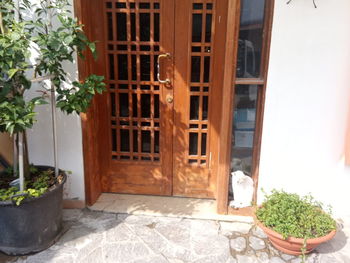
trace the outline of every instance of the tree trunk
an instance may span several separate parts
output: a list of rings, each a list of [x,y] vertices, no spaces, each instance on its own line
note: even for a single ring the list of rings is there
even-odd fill
[[[24,174],[25,178],[30,178],[30,170],[29,155],[28,146],[27,133],[25,130],[23,133],[23,138],[24,156]]]

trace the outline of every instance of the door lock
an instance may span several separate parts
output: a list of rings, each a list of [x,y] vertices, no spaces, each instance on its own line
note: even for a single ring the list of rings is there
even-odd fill
[[[173,96],[169,95],[167,95],[166,100],[168,103],[172,103],[173,101]]]

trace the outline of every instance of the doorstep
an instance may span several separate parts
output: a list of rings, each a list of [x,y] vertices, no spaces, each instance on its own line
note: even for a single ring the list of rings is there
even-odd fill
[[[253,223],[253,218],[250,216],[232,215],[222,215],[216,213],[216,200],[175,197],[167,197],[161,196],[139,195],[103,193],[94,205],[89,207],[90,210],[114,213],[153,216],[159,216],[183,218],[200,219],[224,221],[231,221]]]

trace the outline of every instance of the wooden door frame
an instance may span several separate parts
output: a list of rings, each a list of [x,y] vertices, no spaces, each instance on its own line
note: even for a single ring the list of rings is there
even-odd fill
[[[213,85],[219,85],[223,87],[222,92],[215,94],[213,100],[215,105],[220,107],[220,113],[218,117],[212,119],[219,128],[214,136],[218,136],[218,151],[214,151],[212,158],[219,161],[213,165],[213,170],[217,175],[216,196],[217,208],[217,212],[221,214],[227,214],[228,210],[228,198],[229,176],[231,149],[231,119],[233,108],[226,105],[232,105],[234,99],[233,88],[236,56],[237,50],[237,44],[235,40],[238,39],[240,10],[240,0],[221,0],[217,2],[219,8],[226,8],[227,11],[221,16],[216,16],[217,30],[226,31],[226,38],[215,41],[214,50],[225,47],[223,59],[215,59],[213,63],[214,70],[213,74],[221,74],[224,78],[217,78]],[[97,156],[99,156],[98,134],[95,132],[98,125],[98,118],[94,119],[98,114],[98,107],[99,95],[94,98],[90,108],[86,114],[81,114],[81,118],[83,141],[84,174],[85,184],[85,193],[86,203],[90,205],[94,204],[102,193],[100,172],[102,164]],[[261,109],[258,114],[257,119],[256,136],[253,142],[258,144],[254,152],[253,165],[253,175],[255,183],[255,190],[254,199],[256,200],[257,185],[259,162],[264,100],[265,100],[266,81],[265,81],[262,95],[259,99]],[[91,3],[85,4],[87,0],[74,0],[74,5],[75,15],[81,23],[85,25],[85,32],[89,39],[93,39],[93,32],[90,18],[96,10],[92,7]],[[87,55],[85,60],[78,59],[78,64],[79,78],[83,79],[93,72],[93,64],[95,63],[91,55]],[[265,80],[267,76],[267,72],[271,32],[268,32],[266,37],[268,38],[268,44],[265,48],[264,56]],[[266,0],[270,3],[270,9],[267,13],[269,17],[266,21],[271,29],[273,9],[273,0]]]
[[[274,6],[274,0],[266,0],[265,7],[265,11],[261,71],[261,80],[256,81],[249,79],[243,79],[242,82],[236,80],[236,68],[238,45],[238,41],[240,22],[240,0],[229,1],[227,23],[227,29],[225,47],[225,60],[223,88],[223,94],[221,118],[221,126],[219,160],[217,186],[218,191],[217,200],[217,212],[220,214],[227,214],[229,210],[228,202],[229,192],[229,181],[231,165],[231,148],[232,126],[233,106],[228,107],[227,105],[234,105],[235,98],[234,97],[235,85],[240,84],[249,84],[253,83],[262,86],[257,99],[256,125],[253,146],[252,171],[252,178],[254,182],[254,188],[253,203],[257,203],[258,178],[263,125],[264,109],[269,60]],[[240,214],[246,214],[245,210],[234,212]]]
[[[99,150],[96,129],[97,131],[98,122],[93,120],[97,120],[98,110],[97,111],[98,96],[95,96],[87,113],[81,113],[82,136],[84,169],[85,191],[85,199],[87,205],[93,205],[102,193],[101,186],[100,168],[101,164],[99,161]],[[84,4],[85,0],[74,0],[74,7],[75,15],[80,23],[84,25],[84,31],[89,39],[93,39],[92,27],[90,17],[92,16],[93,10],[92,5]],[[91,54],[86,54],[85,60],[78,58],[78,69],[79,79],[84,79],[88,76],[93,73],[93,65],[95,62]]]
[[[83,142],[84,175],[85,183],[85,194],[86,202],[89,206],[95,203],[102,192],[101,179],[101,174],[103,163],[98,157],[100,153],[97,137],[98,118],[96,118],[100,113],[97,106],[101,96],[97,96],[93,99],[92,104],[87,113],[81,115]],[[90,2],[87,6],[83,0],[74,0],[74,5],[75,15],[81,24],[85,25],[84,31],[89,39],[94,39],[93,28],[90,19],[95,11]],[[78,64],[79,78],[83,79],[94,72],[94,66],[95,62],[90,54],[87,55],[85,60],[78,59]],[[216,17],[217,30],[226,30],[226,26],[227,8],[228,0],[217,1],[218,8],[225,10],[223,16],[219,17]],[[214,59],[214,70],[213,74],[222,74],[223,71],[224,59]],[[220,99],[222,94],[217,93],[213,99],[214,103],[219,109],[221,105]],[[226,39],[219,39],[214,41],[219,49],[224,45]],[[222,86],[222,78],[214,78],[217,80],[212,84]],[[220,127],[220,118],[214,118],[217,127]],[[220,137],[220,132],[218,129],[215,136],[214,133],[212,136]],[[216,172],[217,163],[213,164],[213,172]],[[214,155],[218,156],[218,151],[214,151]],[[211,157],[215,160],[216,156]],[[216,33],[215,36],[220,35]],[[221,109],[217,112],[220,113]]]

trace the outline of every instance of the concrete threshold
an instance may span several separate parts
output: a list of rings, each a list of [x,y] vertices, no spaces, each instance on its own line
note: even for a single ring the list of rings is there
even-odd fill
[[[103,193],[95,204],[88,208],[94,211],[101,211],[111,213],[131,214],[135,215],[156,216],[160,216],[182,218],[201,219],[223,221],[233,221],[237,222],[253,223],[253,218],[249,216],[231,215],[221,215],[216,213],[216,200],[175,197],[167,197],[161,196],[139,195]]]

